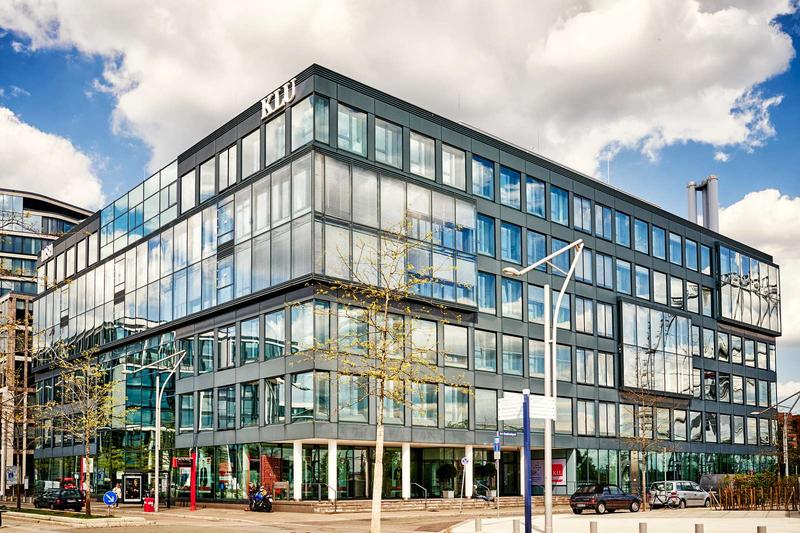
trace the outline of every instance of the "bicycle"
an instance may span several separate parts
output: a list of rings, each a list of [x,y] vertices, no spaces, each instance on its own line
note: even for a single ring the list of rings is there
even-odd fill
[[[675,509],[680,508],[681,502],[677,496],[673,495],[668,496],[655,493],[653,496],[651,506],[655,507],[656,505],[660,505],[666,508]]]

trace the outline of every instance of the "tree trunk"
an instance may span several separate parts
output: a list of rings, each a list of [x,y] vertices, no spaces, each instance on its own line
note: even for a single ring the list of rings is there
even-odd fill
[[[90,454],[88,431],[84,436],[85,448],[85,453],[84,458],[85,462],[84,473],[84,479],[86,480],[90,479],[89,465],[90,466],[89,460]],[[86,488],[85,498],[86,506],[86,515],[91,517],[91,482],[82,480],[80,481],[85,484]]]
[[[647,500],[646,467],[647,469],[647,456],[645,451],[642,451],[641,458],[642,464],[641,477],[642,499],[642,506],[645,511],[649,510],[649,503]]]
[[[376,440],[375,459],[373,473],[372,499],[371,514],[370,533],[381,533],[381,515],[382,495],[383,473],[384,437],[383,412],[383,397],[377,396],[378,412],[376,428]]]
[[[17,447],[17,456],[18,454],[17,467],[18,475],[17,475],[16,498],[16,508],[21,510],[21,490],[24,483],[25,474],[21,471],[22,459],[22,455],[21,450]]]

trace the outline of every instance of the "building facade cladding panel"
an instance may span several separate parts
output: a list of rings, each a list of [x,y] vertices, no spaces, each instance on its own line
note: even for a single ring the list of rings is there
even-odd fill
[[[419,243],[408,262],[425,281],[416,297],[459,308],[466,318],[458,331],[430,320],[407,324],[437,341],[433,355],[446,372],[462,372],[469,385],[497,396],[523,389],[541,390],[541,286],[559,287],[564,279],[557,270],[533,271],[520,284],[499,274],[506,262],[529,264],[537,256],[581,237],[587,249],[579,280],[571,282],[558,317],[559,447],[575,451],[589,429],[577,425],[596,404],[577,402],[603,398],[598,449],[625,447],[613,436],[624,435],[623,390],[644,388],[675,397],[658,414],[689,423],[689,452],[741,455],[763,452],[775,435],[768,423],[766,436],[752,407],[775,401],[775,337],[780,330],[778,270],[769,257],[570,170],[314,66],[314,75],[298,81],[293,99],[261,122],[251,108],[95,216],[96,237],[87,236],[86,263],[77,263],[78,238],[64,239],[39,266],[44,290],[35,303],[35,324],[45,345],[74,338],[116,353],[143,354],[148,344],[187,350],[187,358],[175,386],[179,425],[175,446],[230,444],[230,432],[206,431],[219,427],[219,389],[225,386],[224,422],[240,444],[308,438],[337,438],[368,442],[373,438],[374,401],[337,408],[341,399],[353,394],[353,384],[338,378],[336,364],[318,360],[296,365],[289,362],[318,338],[352,334],[335,298],[309,299],[308,280],[377,275],[358,263],[367,250],[389,245],[404,220],[406,237]],[[494,431],[504,429],[475,399],[438,386],[420,390],[420,409],[390,405],[389,441],[487,446]],[[736,249],[757,263],[758,281],[744,286],[743,260],[719,262],[722,249]],[[727,316],[733,281],[731,264],[736,264],[736,285],[750,296],[749,314]],[[519,446],[521,437],[506,437],[504,444]],[[681,441],[681,430],[659,435]]]

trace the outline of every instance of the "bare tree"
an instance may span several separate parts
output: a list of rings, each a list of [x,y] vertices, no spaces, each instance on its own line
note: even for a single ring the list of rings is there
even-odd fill
[[[419,289],[436,282],[451,283],[453,278],[453,266],[415,265],[410,262],[415,250],[425,247],[425,243],[407,238],[403,230],[378,242],[378,238],[354,235],[353,258],[346,251],[336,250],[336,257],[327,257],[326,272],[348,280],[336,281],[316,289],[317,295],[334,295],[339,303],[339,335],[332,339],[316,340],[311,356],[336,361],[340,380],[348,380],[353,395],[339,400],[339,411],[369,399],[375,400],[376,416],[375,460],[373,467],[372,486],[371,533],[379,533],[381,529],[381,514],[385,420],[387,411],[408,407],[419,410],[436,409],[436,404],[428,405],[421,391],[427,385],[456,387],[460,394],[468,394],[468,388],[459,375],[448,375],[439,367],[437,359],[436,332],[429,329],[431,318],[440,322],[460,321],[460,315],[451,312],[444,306],[428,302],[420,303]]]
[[[112,396],[114,387],[110,369],[98,356],[95,349],[77,352],[66,345],[58,345],[53,350],[52,366],[58,373],[60,380],[61,397],[41,406],[38,413],[39,417],[52,419],[61,418],[63,433],[83,445],[83,459],[88,474],[91,455],[91,441],[99,437],[100,430],[110,426],[116,405]],[[86,490],[86,514],[91,516],[91,483],[86,483],[84,487],[78,487]]]

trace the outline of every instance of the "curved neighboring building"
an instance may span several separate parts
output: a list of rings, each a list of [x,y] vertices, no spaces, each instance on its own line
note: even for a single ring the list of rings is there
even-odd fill
[[[12,399],[17,391],[31,393],[28,349],[31,344],[30,332],[32,300],[38,291],[36,263],[41,252],[54,241],[69,234],[77,224],[92,212],[38,193],[0,188],[0,395],[3,407],[18,403]],[[6,467],[20,463],[28,479],[33,477],[33,462],[26,459],[32,453],[33,439],[26,435],[22,437],[26,442],[21,446],[28,450],[18,462],[13,437],[16,433],[13,422],[19,416],[1,416],[0,421],[0,471],[6,472]],[[0,494],[6,494],[6,475],[0,481]]]

